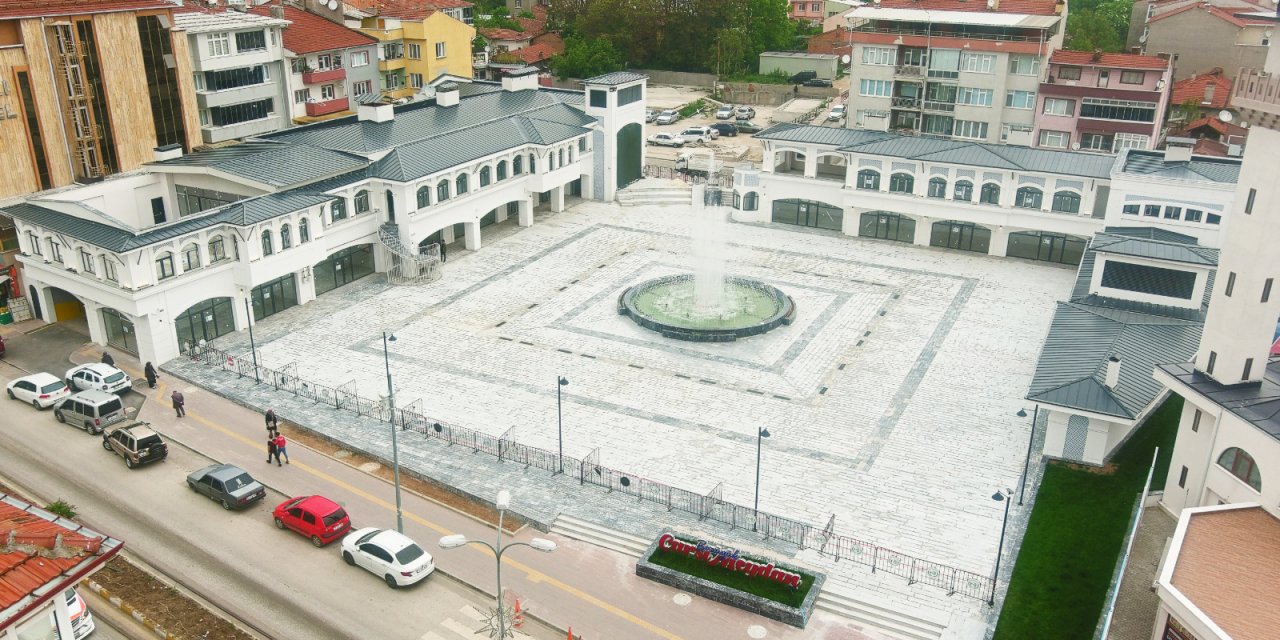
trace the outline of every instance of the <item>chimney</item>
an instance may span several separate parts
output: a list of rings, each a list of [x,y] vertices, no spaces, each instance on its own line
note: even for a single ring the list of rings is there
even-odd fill
[[[1066,4],[1065,0],[1058,0],[1055,2],[1054,13],[1056,15],[1061,16],[1066,8]]]
[[[181,144],[176,143],[154,148],[154,161],[161,162],[182,157],[184,152]]]
[[[1163,160],[1167,163],[1187,163],[1191,161],[1194,147],[1196,143],[1195,139],[1183,137],[1167,137]]]
[[[510,71],[502,77],[502,86],[504,91],[538,90],[538,80],[539,70],[535,67],[531,66],[525,66]]]
[[[280,19],[285,19],[285,10],[283,5],[272,5],[269,9],[270,14],[273,18]]]
[[[1121,360],[1115,356],[1108,357],[1105,381],[1105,386],[1109,389],[1114,390],[1118,384],[1121,364]]]
[[[459,99],[459,89],[457,84],[452,82],[447,82],[440,85],[436,88],[436,102],[439,107],[452,107],[457,106]]]
[[[1202,103],[1207,104],[1212,104],[1213,99],[1216,91],[1216,85],[1210,82],[1205,84],[1204,95]]]
[[[392,121],[394,117],[393,105],[385,104],[371,103],[373,104],[359,104],[357,112],[359,121],[367,121],[379,123]]]

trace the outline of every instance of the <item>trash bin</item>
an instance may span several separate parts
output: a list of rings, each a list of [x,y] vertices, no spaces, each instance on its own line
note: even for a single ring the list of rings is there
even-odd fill
[[[12,323],[13,321],[12,315],[8,308],[0,308],[0,325],[7,325]]]

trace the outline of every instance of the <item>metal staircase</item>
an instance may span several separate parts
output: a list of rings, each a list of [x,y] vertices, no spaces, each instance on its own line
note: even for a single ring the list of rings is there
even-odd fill
[[[388,251],[390,264],[387,274],[388,281],[393,284],[421,284],[433,281],[441,276],[439,248],[434,245],[420,252],[412,251],[402,244],[396,224],[386,223],[379,227],[379,239],[381,246]]]
[[[62,22],[50,26],[55,42],[54,61],[61,86],[63,114],[73,145],[74,154],[78,165],[77,174],[85,178],[99,178],[109,173],[105,166],[102,146],[103,130],[95,121],[90,102],[89,84],[86,78],[84,56],[77,41],[73,24]]]

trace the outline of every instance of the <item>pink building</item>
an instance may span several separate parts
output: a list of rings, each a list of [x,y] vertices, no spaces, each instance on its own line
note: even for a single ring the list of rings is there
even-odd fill
[[[1066,51],[1057,51],[1050,57],[1048,71],[1037,96],[1033,145],[1037,147],[1116,153],[1125,148],[1150,149],[1158,143],[1167,105],[1172,71],[1168,60],[1157,56]]]
[[[789,17],[794,20],[802,20],[807,21],[812,24],[820,24],[827,17],[825,11],[826,0],[791,0],[790,5],[791,9]]]

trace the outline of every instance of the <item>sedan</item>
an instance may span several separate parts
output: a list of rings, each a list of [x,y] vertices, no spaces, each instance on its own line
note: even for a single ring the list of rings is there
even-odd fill
[[[678,134],[662,133],[658,133],[650,136],[647,140],[649,144],[662,146],[683,147],[685,143],[684,138]]]
[[[65,379],[68,385],[78,390],[96,390],[108,393],[118,393],[130,389],[132,382],[128,375],[113,366],[102,363],[91,363],[74,367],[66,372]]]
[[[343,508],[333,501],[321,496],[304,496],[287,500],[276,507],[273,512],[274,523],[278,529],[290,529],[310,539],[314,546],[321,547],[339,538],[351,528],[349,517]]]
[[[65,382],[51,374],[42,372],[16,379],[7,385],[8,398],[30,403],[38,409],[49,408],[64,398],[70,395],[71,391]]]
[[[842,104],[833,106],[827,118],[828,121],[841,121],[846,115],[846,105]]]
[[[657,119],[658,115],[657,111],[650,109],[645,109],[645,122],[650,123]]]
[[[246,508],[265,497],[265,487],[241,468],[228,464],[214,464],[195,471],[187,476],[187,484],[192,490],[217,502],[226,510]]]
[[[738,120],[749,120],[755,117],[756,113],[752,107],[746,106],[745,105],[737,108],[735,118]]]
[[[729,104],[723,104],[715,113],[715,118],[718,120],[732,119],[734,117],[735,109],[733,105]]]
[[[718,133],[718,135],[729,137],[735,137],[738,133],[738,129],[735,125],[727,123],[717,123],[709,125],[712,130]]]
[[[735,123],[737,128],[740,133],[753,134],[764,130],[765,127],[752,121],[740,120]]]
[[[663,125],[676,123],[680,119],[680,115],[678,111],[673,109],[668,109],[662,111],[655,119],[656,124]]]
[[[341,545],[341,556],[348,565],[359,566],[379,576],[392,588],[408,586],[421,581],[434,571],[435,567],[432,556],[406,536],[393,530],[370,528],[362,528],[351,533],[344,538]]]

